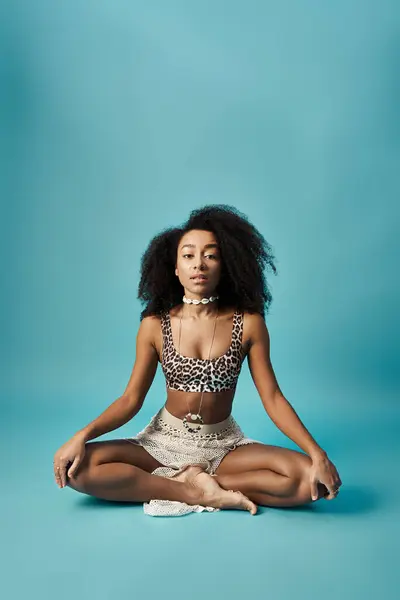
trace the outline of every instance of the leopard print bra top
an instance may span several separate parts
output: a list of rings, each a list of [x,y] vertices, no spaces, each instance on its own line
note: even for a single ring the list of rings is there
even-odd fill
[[[171,324],[169,312],[165,311],[161,316],[161,323],[163,338],[163,344],[161,364],[165,376],[167,388],[189,392],[216,392],[233,389],[236,385],[243,361],[242,339],[243,325],[243,313],[234,311],[231,344],[228,350],[221,356],[210,359],[201,359],[193,357],[187,357],[179,354],[175,348],[172,335]]]

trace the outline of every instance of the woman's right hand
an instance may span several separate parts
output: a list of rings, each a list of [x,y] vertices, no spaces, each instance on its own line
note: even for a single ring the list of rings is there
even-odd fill
[[[69,440],[58,449],[54,456],[53,465],[56,484],[61,488],[65,487],[67,482],[67,469],[68,471],[68,477],[74,476],[85,455],[86,448],[85,447],[86,441],[83,435],[79,433],[77,433]]]

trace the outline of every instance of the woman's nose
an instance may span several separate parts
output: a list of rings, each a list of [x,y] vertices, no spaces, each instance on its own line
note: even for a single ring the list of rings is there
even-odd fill
[[[201,257],[195,261],[194,271],[195,270],[203,270],[204,268],[204,259]]]

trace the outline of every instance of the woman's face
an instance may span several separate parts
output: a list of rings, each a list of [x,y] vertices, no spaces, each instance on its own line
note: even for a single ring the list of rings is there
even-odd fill
[[[221,272],[221,259],[217,239],[213,233],[205,230],[192,230],[184,234],[179,243],[177,253],[177,259],[175,273],[178,276],[187,296],[192,298],[208,296],[212,295],[218,284]]]

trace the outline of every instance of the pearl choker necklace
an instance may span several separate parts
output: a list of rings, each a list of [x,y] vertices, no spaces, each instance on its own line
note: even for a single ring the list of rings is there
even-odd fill
[[[218,299],[219,297],[218,295],[214,296],[210,296],[209,298],[202,298],[201,300],[195,299],[186,298],[185,294],[183,297],[183,302],[187,304],[193,304],[197,305],[201,303],[202,304],[206,304],[210,302],[212,302]]]

